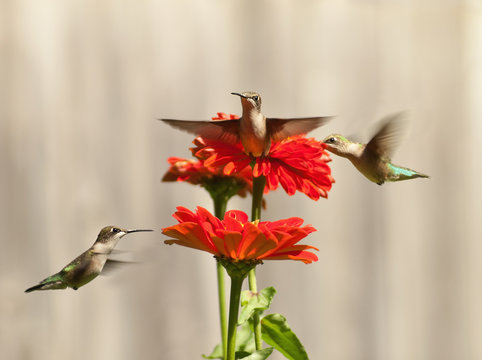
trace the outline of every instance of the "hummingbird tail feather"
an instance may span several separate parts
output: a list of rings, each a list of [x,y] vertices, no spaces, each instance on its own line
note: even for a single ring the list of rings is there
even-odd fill
[[[411,169],[391,164],[390,163],[390,168],[394,176],[392,181],[398,181],[411,179],[418,178],[429,178],[429,176]]]
[[[43,285],[44,284],[40,284],[33,286],[25,290],[25,293],[28,293],[36,290],[40,290],[40,289]]]
[[[423,178],[430,178],[430,176],[422,173],[417,172],[418,177]]]
[[[57,280],[56,281],[52,281],[44,282],[40,283],[25,290],[26,294],[27,293],[38,290],[47,290],[60,289],[64,289],[68,286],[61,281]]]

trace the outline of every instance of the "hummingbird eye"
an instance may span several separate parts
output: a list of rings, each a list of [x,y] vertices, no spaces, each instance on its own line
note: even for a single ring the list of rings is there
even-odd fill
[[[117,233],[121,231],[119,228],[112,228],[112,232]]]
[[[256,102],[260,101],[259,100],[259,96],[256,95],[251,98]]]
[[[330,137],[327,142],[330,143],[335,143],[336,139],[334,137]]]

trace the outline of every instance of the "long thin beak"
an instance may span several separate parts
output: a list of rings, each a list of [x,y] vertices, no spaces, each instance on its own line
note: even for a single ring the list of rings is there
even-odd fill
[[[239,93],[233,92],[230,94],[239,96],[243,98],[248,98],[244,95]]]
[[[127,230],[126,234],[127,233],[142,232],[151,232],[154,230],[146,229],[135,229],[131,230]]]

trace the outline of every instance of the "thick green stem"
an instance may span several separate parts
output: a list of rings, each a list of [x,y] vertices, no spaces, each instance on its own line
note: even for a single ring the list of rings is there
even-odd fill
[[[264,190],[266,182],[266,178],[262,175],[259,177],[253,177],[253,191],[252,206],[251,221],[260,220],[261,216],[262,203]]]
[[[217,273],[218,291],[218,300],[220,321],[221,337],[221,343],[223,351],[223,355],[226,356],[227,352],[227,339],[228,335],[227,330],[227,318],[226,307],[225,284],[225,270],[223,266],[216,260]],[[228,198],[224,196],[213,197],[214,206],[215,210],[215,216],[219,218],[219,219],[223,219],[226,211],[227,206]]]
[[[229,199],[227,196],[219,195],[214,198],[213,196],[214,208],[214,215],[220,219],[223,219],[226,211],[227,205]]]
[[[237,333],[237,324],[239,311],[241,290],[243,281],[243,278],[234,276],[232,276],[231,279],[230,307],[229,314],[228,337],[227,356],[225,356],[225,360],[235,360],[236,335]]]
[[[252,216],[251,221],[260,220],[261,216],[261,212],[263,195],[266,182],[266,179],[263,175],[257,178],[253,178],[253,189],[252,212]],[[253,315],[253,320],[255,340],[256,350],[262,350],[262,341],[261,326],[259,312],[255,311]],[[255,267],[249,273],[249,290],[255,293],[257,292],[256,276]]]

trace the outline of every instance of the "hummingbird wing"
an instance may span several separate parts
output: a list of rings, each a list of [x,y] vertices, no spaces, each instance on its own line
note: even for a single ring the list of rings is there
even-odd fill
[[[188,132],[195,135],[211,139],[219,140],[225,142],[234,144],[240,141],[239,132],[239,119],[226,120],[204,121],[174,120],[176,119],[159,119],[177,129]]]
[[[101,273],[103,275],[108,275],[120,268],[126,265],[133,264],[137,264],[137,262],[127,261],[117,260],[111,259],[107,259],[106,263],[105,263]]]
[[[266,120],[268,129],[272,140],[279,141],[288,137],[301,134],[305,134],[323,125],[334,117],[310,117],[308,118],[288,118],[284,119],[278,118],[267,118]]]
[[[388,116],[381,120],[381,126],[373,138],[366,144],[366,150],[378,156],[390,159],[393,155],[400,142],[401,134],[403,126],[401,119],[403,114],[404,113],[400,112]]]

